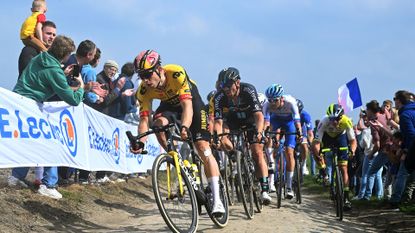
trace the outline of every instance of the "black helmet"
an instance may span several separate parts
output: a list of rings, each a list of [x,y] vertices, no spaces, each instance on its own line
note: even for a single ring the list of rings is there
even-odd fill
[[[228,86],[233,83],[240,79],[239,70],[233,67],[229,67],[227,68],[226,68],[221,71],[220,71],[218,79],[221,80],[221,86],[223,87]]]
[[[301,113],[304,107],[303,103],[300,99],[296,99],[297,104],[299,112]]]
[[[216,93],[216,90],[213,90],[210,92],[209,93],[207,96],[207,101],[210,102],[210,101]]]

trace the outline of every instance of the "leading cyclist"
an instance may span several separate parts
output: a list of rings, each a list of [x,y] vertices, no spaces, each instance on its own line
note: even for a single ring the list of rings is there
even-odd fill
[[[140,121],[138,127],[138,134],[149,131],[149,119],[151,111],[152,99],[161,99],[160,105],[155,112],[153,124],[156,126],[164,126],[170,123],[172,115],[176,116],[176,119],[181,119],[181,135],[182,139],[187,139],[189,131],[192,134],[195,146],[206,167],[206,173],[214,198],[214,202],[212,214],[224,214],[225,210],[220,199],[219,191],[219,171],[217,163],[213,155],[209,145],[210,135],[207,129],[207,116],[204,105],[194,81],[189,78],[183,67],[172,64],[161,66],[160,55],[155,51],[151,50],[141,51],[134,61],[135,68],[142,81],[137,91],[136,95],[140,108]],[[160,144],[166,149],[166,138],[164,134],[157,134],[157,138]],[[142,149],[134,151],[132,148],[132,153],[140,153]],[[144,143],[146,138],[139,139]]]

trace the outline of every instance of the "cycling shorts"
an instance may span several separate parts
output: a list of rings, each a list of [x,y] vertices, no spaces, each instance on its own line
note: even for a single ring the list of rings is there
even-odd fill
[[[336,147],[341,149],[338,151],[338,164],[343,165],[347,165],[348,159],[348,151],[349,153],[348,146],[348,141],[347,136],[345,133],[341,134],[334,138],[325,133],[324,134],[322,140],[322,144],[321,148],[325,148]]]
[[[289,135],[285,135],[285,141],[284,145],[287,147],[293,148],[294,149],[296,145],[296,133],[295,135],[296,130],[295,126],[295,122],[294,120],[286,122],[281,122],[276,120],[271,116],[270,122],[273,130],[276,130],[280,128],[287,133],[289,133]]]

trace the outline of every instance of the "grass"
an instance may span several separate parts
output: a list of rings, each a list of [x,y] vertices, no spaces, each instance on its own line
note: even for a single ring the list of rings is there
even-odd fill
[[[329,191],[328,187],[324,187],[321,183],[317,183],[315,177],[308,175],[309,176],[304,176],[303,181],[302,187],[307,190],[308,193],[318,195],[322,197],[323,198],[329,198]]]

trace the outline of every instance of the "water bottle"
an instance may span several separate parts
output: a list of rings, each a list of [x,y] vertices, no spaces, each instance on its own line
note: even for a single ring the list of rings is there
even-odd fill
[[[193,163],[191,166],[192,167],[193,177],[194,177],[197,184],[200,185],[200,180],[199,171],[197,165]]]

